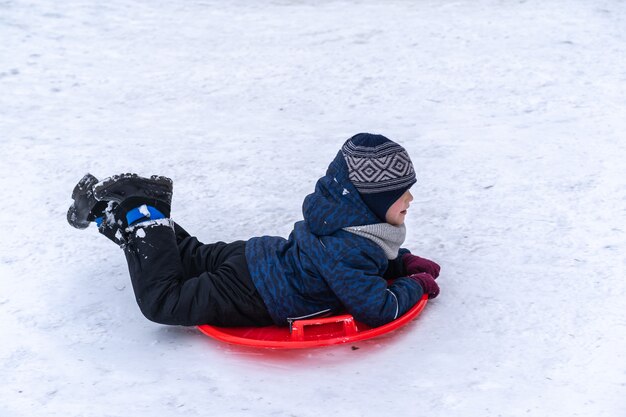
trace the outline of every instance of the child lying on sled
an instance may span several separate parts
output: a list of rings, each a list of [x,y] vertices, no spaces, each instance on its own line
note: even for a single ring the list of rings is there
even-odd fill
[[[172,181],[165,177],[142,178],[134,174],[117,175],[100,182],[88,173],[75,187],[67,220],[76,228],[86,228],[91,221],[96,222],[99,231],[122,247],[127,260],[136,300],[142,312],[148,319],[158,323],[176,325],[256,326],[287,325],[293,320],[334,315],[347,311],[357,320],[373,327],[385,324],[404,314],[426,293],[431,298],[438,296],[439,288],[436,281],[440,268],[435,262],[413,255],[402,247],[406,231],[404,222],[412,197],[409,189],[416,181],[412,162],[403,147],[381,135],[359,134],[346,141],[323,177],[318,180],[314,192],[306,197],[303,204],[304,220],[296,223],[289,238],[265,236],[229,243],[203,244],[170,219]]]

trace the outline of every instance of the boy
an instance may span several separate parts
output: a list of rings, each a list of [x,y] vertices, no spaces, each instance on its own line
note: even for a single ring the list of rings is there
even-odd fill
[[[439,290],[436,280],[440,269],[436,263],[413,255],[406,249],[400,248],[405,236],[404,220],[412,198],[409,189],[416,181],[412,163],[404,148],[381,135],[361,133],[346,141],[323,177],[318,180],[314,192],[306,197],[303,204],[304,220],[296,223],[288,239],[268,236],[256,237],[244,242],[202,244],[170,219],[172,181],[165,177],[142,178],[134,174],[117,175],[100,182],[88,173],[77,185],[72,196],[75,201],[68,212],[68,220],[73,227],[84,228],[94,220],[100,232],[122,247],[127,260],[136,300],[142,312],[148,319],[162,324],[236,326],[289,325],[293,320],[334,315],[346,311],[365,324],[374,327],[390,322],[406,312],[426,293],[431,298],[438,296]]]

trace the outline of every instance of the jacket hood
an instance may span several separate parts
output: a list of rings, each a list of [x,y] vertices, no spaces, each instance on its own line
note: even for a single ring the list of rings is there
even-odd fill
[[[330,235],[345,227],[381,223],[376,215],[365,205],[358,192],[348,177],[348,167],[340,150],[336,157],[330,164],[325,175],[317,181],[314,192],[306,197],[303,204],[303,212],[304,220],[311,232],[319,236]]]

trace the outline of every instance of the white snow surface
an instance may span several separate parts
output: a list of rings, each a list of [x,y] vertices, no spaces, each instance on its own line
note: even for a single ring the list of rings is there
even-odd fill
[[[0,416],[419,416],[626,416],[626,210],[626,2],[617,0],[567,1],[253,1],[0,0],[0,335]],[[382,133],[407,147],[419,175],[408,217],[406,248],[442,264],[441,293],[414,322],[392,335],[350,345],[308,350],[280,351],[239,348],[208,339],[193,328],[163,326],[145,320],[136,305],[123,253],[91,227],[83,231],[70,228],[65,218],[73,186],[88,171],[101,178],[123,172],[166,175],[174,179],[173,218],[205,242],[242,239],[264,234],[286,236],[301,217],[301,204],[347,137],[362,131]]]

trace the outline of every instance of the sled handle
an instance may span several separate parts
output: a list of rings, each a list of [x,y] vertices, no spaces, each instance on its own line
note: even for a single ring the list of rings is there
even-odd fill
[[[297,320],[292,323],[291,332],[291,341],[305,341],[305,327],[319,326],[329,324],[342,323],[342,325],[344,336],[351,336],[359,332],[358,331],[353,315],[342,315],[326,318],[315,319]]]

